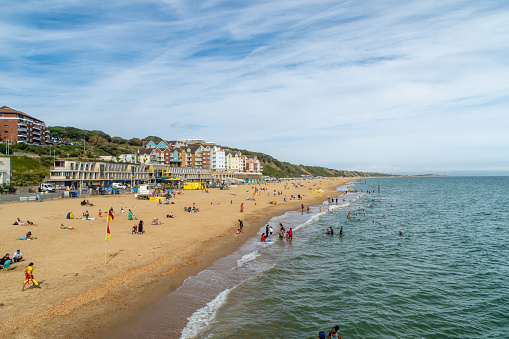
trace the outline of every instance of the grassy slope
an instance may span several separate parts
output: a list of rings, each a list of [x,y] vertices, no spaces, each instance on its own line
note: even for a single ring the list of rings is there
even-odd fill
[[[45,156],[39,158],[35,158],[24,156],[11,156],[12,182],[18,186],[24,186],[37,185],[44,180],[45,176],[49,176],[49,169],[53,164],[53,157]]]
[[[45,177],[49,175],[49,170],[53,163],[53,157],[49,157],[50,149],[52,154],[58,158],[75,158],[79,160],[83,153],[83,145],[71,146],[46,146],[24,145],[10,145],[10,153],[17,152],[23,152],[41,155],[39,159],[25,156],[11,156],[12,172],[12,182],[16,185],[20,186],[31,185],[38,185]],[[287,162],[282,162],[269,155],[261,153],[244,150],[239,150],[245,155],[256,155],[261,162],[263,169],[263,175],[277,177],[298,177],[302,175],[308,175],[328,177],[350,177],[385,176],[385,174],[377,173],[368,173],[352,171],[345,171],[316,166],[295,165]],[[125,140],[120,143],[116,142],[107,142],[103,139],[104,144],[97,146],[86,144],[87,157],[85,160],[91,161],[98,160],[98,156],[111,155],[118,155],[124,153],[137,153],[138,146],[128,144]],[[0,143],[0,152],[5,153],[5,144]],[[66,141],[78,141],[80,140],[68,139]],[[115,137],[110,139],[119,139],[121,138]]]

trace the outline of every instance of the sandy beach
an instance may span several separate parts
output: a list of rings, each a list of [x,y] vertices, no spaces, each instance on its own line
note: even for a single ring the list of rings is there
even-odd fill
[[[306,206],[318,204],[328,198],[337,196],[336,188],[353,179],[314,179],[257,185],[247,184],[234,187],[228,190],[210,189],[208,193],[201,191],[186,191],[170,200],[175,204],[161,205],[154,201],[138,200],[131,194],[88,198],[95,206],[80,206],[81,198],[49,201],[3,204],[0,211],[2,220],[0,243],[0,255],[13,254],[19,248],[25,260],[12,266],[8,272],[0,270],[0,285],[2,289],[0,300],[0,336],[12,338],[53,337],[97,337],[109,329],[138,315],[141,309],[182,284],[185,279],[209,266],[212,262],[232,252],[254,234],[272,217],[290,210],[300,210],[302,203]],[[30,287],[21,292],[25,268],[30,262],[34,262],[34,277],[40,283],[41,289]],[[105,210],[114,209],[114,221],[110,224],[111,238],[107,243],[107,264],[104,263],[106,221]],[[145,235],[132,235],[130,229],[140,220],[144,221]],[[18,240],[29,231],[38,239],[30,241]],[[35,225],[12,225],[18,216],[23,222],[33,221]],[[196,213],[185,212],[183,208],[194,204],[200,211]],[[237,236],[238,218],[244,221],[244,232]],[[138,221],[128,220],[128,209],[137,214]],[[92,220],[81,220],[81,216],[87,209]],[[292,194],[304,196],[302,200],[289,200]],[[78,219],[66,220],[67,212],[72,212]],[[68,227],[73,226],[75,230],[60,230],[61,223]],[[153,218],[158,218],[162,225],[150,225]],[[312,189],[322,188],[323,193],[312,193]],[[259,195],[253,195],[255,187],[262,190]],[[284,195],[274,196],[274,190],[282,191]],[[165,218],[171,211],[176,218]],[[240,212],[240,205],[244,203],[244,212]],[[289,202],[283,201],[285,194]],[[267,204],[275,200],[278,204]],[[252,196],[255,200],[246,200]]]

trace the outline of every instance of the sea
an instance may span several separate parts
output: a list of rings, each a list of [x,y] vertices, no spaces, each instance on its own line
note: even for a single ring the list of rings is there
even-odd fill
[[[265,228],[232,254],[217,261],[210,267],[185,281],[183,285],[143,310],[137,319],[105,336],[111,338],[317,338],[319,331],[329,332],[337,324],[341,338],[509,338],[509,177],[397,177],[399,178],[362,179],[339,188],[335,197],[324,197],[323,204],[311,206],[309,212],[293,211],[273,218],[269,223],[277,234],[280,222],[286,229],[293,228],[293,240],[279,239],[276,234],[269,243],[262,243],[259,237]],[[325,233],[331,226],[334,231],[333,236]]]

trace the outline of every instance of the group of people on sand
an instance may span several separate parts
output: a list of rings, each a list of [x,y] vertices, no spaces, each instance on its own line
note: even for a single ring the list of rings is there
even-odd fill
[[[144,225],[143,220],[140,220],[139,224],[137,225],[133,225],[132,232],[133,236],[135,234],[143,234],[144,232],[143,223]]]
[[[15,222],[14,221],[13,225],[25,225],[25,223],[24,223],[19,219],[21,218],[17,218]],[[34,225],[33,222],[27,220],[26,225]]]
[[[160,225],[164,223],[158,221],[158,219],[154,217],[152,221],[151,225]]]
[[[339,331],[339,326],[337,325],[332,328],[327,337],[326,334],[324,331],[320,331],[318,335],[317,339],[341,339],[341,337],[338,331]]]
[[[90,203],[88,199],[86,201],[85,199],[81,202],[81,206],[95,206],[91,203]]]
[[[0,259],[0,269],[8,271],[12,263],[16,263],[24,260],[20,250],[17,250],[14,254],[12,260],[9,256],[9,253]],[[32,261],[26,268],[25,275],[25,279],[22,288],[24,292],[26,284],[32,282],[33,286],[37,288],[41,288],[37,282],[34,278],[33,273],[33,268],[34,264]]]
[[[11,259],[8,253],[0,259],[0,269],[7,271],[9,270],[11,264],[20,262],[24,260],[23,256],[19,248],[14,254]],[[25,273],[25,279],[22,287],[22,291],[24,291],[26,284],[32,282],[33,286],[37,288],[41,288],[37,282],[34,278],[33,273],[33,268],[34,264],[32,261],[27,267]]]
[[[8,253],[3,257],[0,260],[0,269],[3,269],[7,271],[9,270],[11,264],[19,262],[23,260],[23,257],[19,249],[14,253],[14,254],[12,258],[8,255],[10,254]]]
[[[243,232],[243,221],[239,219],[238,218],[239,223],[239,227],[237,231],[237,234],[239,234]]]

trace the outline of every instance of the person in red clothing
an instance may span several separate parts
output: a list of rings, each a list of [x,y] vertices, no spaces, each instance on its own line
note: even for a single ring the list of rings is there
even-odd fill
[[[263,233],[261,237],[261,242],[265,242],[265,233]]]
[[[293,232],[291,227],[288,232],[288,239],[292,239],[293,237]]]
[[[25,287],[25,285],[31,281],[35,287],[40,288],[39,284],[35,280],[33,276],[33,265],[35,265],[31,262],[28,266],[25,273],[25,281],[23,282],[22,291],[24,291]]]

